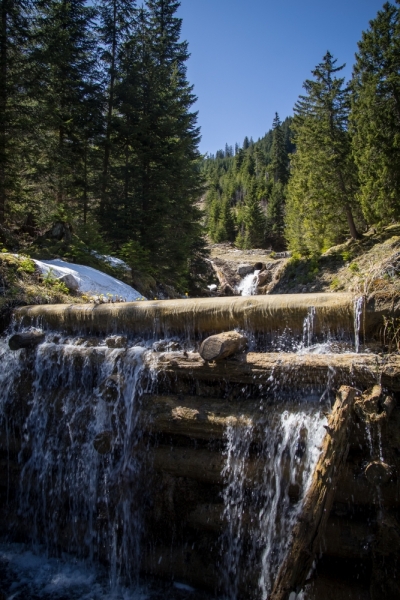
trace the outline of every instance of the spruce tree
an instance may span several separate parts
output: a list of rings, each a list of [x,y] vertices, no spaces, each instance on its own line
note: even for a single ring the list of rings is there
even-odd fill
[[[121,76],[116,89],[116,132],[114,156],[110,173],[115,192],[102,222],[103,231],[109,232],[119,248],[133,239],[152,259],[161,277],[182,282],[188,273],[188,260],[192,251],[201,246],[200,212],[195,204],[202,191],[202,178],[200,172],[200,155],[198,151],[199,132],[196,122],[197,115],[190,110],[195,98],[186,77],[187,43],[180,40],[181,21],[175,14],[180,3],[170,0],[149,0],[138,12],[134,29],[124,48],[121,60]]]
[[[265,217],[260,204],[257,193],[257,187],[255,182],[253,181],[247,193],[241,216],[241,223],[239,223],[239,233],[236,240],[236,245],[244,249],[259,248],[264,245],[265,229]]]
[[[285,218],[285,186],[278,180],[273,186],[268,201],[266,217],[266,237],[271,243],[274,249],[283,247],[285,245],[284,240]]]
[[[279,182],[283,184],[287,184],[288,172],[287,166],[288,160],[287,151],[286,153],[284,134],[281,121],[280,121],[278,113],[275,113],[272,130],[273,132],[273,136],[271,153],[272,157],[270,168],[275,183]]]
[[[35,45],[31,57],[36,80],[37,116],[40,130],[38,155],[35,166],[36,190],[44,195],[48,219],[52,214],[67,215],[73,213],[82,202],[87,211],[87,198],[82,197],[82,181],[87,181],[87,154],[99,125],[100,113],[102,105],[96,69],[96,43],[93,33],[94,8],[86,5],[85,0],[46,0],[39,4],[35,30]]]
[[[354,239],[359,237],[353,213],[358,210],[355,198],[357,190],[357,175],[351,152],[351,143],[348,131],[348,118],[350,106],[350,93],[348,88],[344,86],[344,79],[335,76],[344,66],[336,67],[336,61],[328,51],[321,63],[313,71],[314,79],[305,81],[304,85],[307,95],[301,96],[295,107],[295,116],[293,122],[294,139],[297,150],[292,159],[292,173],[288,188],[287,211],[287,230],[286,235],[290,246],[293,250],[310,253],[318,253],[342,238],[347,230]]]
[[[30,14],[31,6],[29,0],[2,0],[0,12],[0,225],[4,226],[12,210],[11,203],[17,203],[21,198],[23,185],[21,179],[21,172],[25,171],[22,158],[24,153],[23,147],[26,134],[27,120],[27,95],[29,91],[28,58],[28,43],[30,35]]]
[[[399,8],[387,2],[370,23],[370,28],[363,33],[356,59],[352,84],[354,92],[352,107],[353,151],[359,171],[360,185],[359,197],[365,217],[369,223],[388,223],[391,219],[400,217],[400,40],[400,19]]]
[[[101,56],[103,86],[106,90],[106,99],[105,130],[104,134],[100,204],[99,211],[101,220],[107,219],[106,204],[110,202],[109,175],[112,139],[116,132],[113,121],[113,114],[115,110],[115,87],[121,74],[120,67],[121,56],[126,42],[132,34],[135,10],[135,0],[98,0],[97,7],[100,21],[98,29],[99,39],[102,51]]]

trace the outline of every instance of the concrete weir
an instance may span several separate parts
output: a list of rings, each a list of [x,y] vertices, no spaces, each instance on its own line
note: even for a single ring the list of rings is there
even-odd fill
[[[133,334],[146,334],[147,336],[180,334],[184,333],[203,336],[208,333],[242,329],[255,332],[281,334],[285,331],[290,331],[294,335],[301,334],[310,308],[314,310],[314,331],[317,335],[328,331],[334,335],[344,331],[353,331],[355,298],[353,294],[341,293],[321,293],[266,296],[190,299],[92,305],[51,305],[29,306],[18,309],[15,313],[23,326],[38,324],[43,327],[77,333],[103,334],[120,331]],[[381,321],[381,317],[367,306],[363,318],[363,331],[371,333]]]

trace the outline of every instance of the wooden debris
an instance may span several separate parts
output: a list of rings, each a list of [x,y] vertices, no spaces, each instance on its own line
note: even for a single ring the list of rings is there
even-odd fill
[[[312,482],[304,500],[303,508],[297,524],[294,528],[288,553],[279,570],[269,600],[287,600],[292,592],[298,593],[303,587],[316,555],[318,553],[333,502],[337,484],[342,467],[347,457],[348,450],[349,428],[354,401],[357,393],[353,387],[341,386],[337,398],[328,422],[329,430],[324,438],[321,454],[314,473]]]
[[[341,354],[333,355],[313,354],[303,355],[288,353],[256,353],[250,352],[227,360],[210,363],[204,361],[198,353],[169,353],[153,355],[147,360],[153,370],[160,370],[165,374],[194,380],[213,381],[217,380],[235,382],[274,385],[278,382],[283,387],[292,387],[321,384],[325,389],[328,374],[332,388],[343,384],[356,385],[365,388],[372,387],[380,377],[382,385],[394,391],[400,391],[400,356],[394,355],[383,358],[373,355],[351,355]],[[298,372],[302,374],[299,382]]]
[[[390,479],[392,475],[392,469],[389,465],[384,462],[380,460],[376,460],[369,463],[365,469],[365,475],[370,484],[379,485],[387,483]]]

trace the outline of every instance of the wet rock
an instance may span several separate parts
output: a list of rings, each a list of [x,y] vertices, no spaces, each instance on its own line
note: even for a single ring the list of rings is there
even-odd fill
[[[45,340],[45,334],[41,331],[30,331],[12,335],[9,339],[9,348],[14,351],[24,348],[32,348],[41,343]]]
[[[240,264],[237,269],[237,273],[240,277],[244,277],[249,274],[254,272],[254,266],[253,266],[249,264]]]
[[[106,339],[105,342],[108,348],[126,348],[128,344],[128,341],[126,336],[111,336]]]
[[[114,403],[118,398],[120,391],[121,387],[123,386],[123,382],[120,375],[116,374],[111,376],[106,379],[100,387],[100,392],[103,399],[110,403]]]
[[[180,343],[176,341],[171,341],[164,340],[153,343],[152,348],[154,352],[155,352],[181,351],[182,347]]]
[[[222,284],[220,291],[220,295],[225,296],[231,296],[235,295],[235,292],[231,286],[227,283],[223,285]]]
[[[110,453],[112,449],[113,435],[111,431],[104,431],[98,434],[97,434],[93,442],[93,446],[98,453],[102,455]]]
[[[270,282],[272,278],[272,274],[271,271],[265,270],[261,270],[257,277],[257,287],[260,287],[265,285],[265,284]]]

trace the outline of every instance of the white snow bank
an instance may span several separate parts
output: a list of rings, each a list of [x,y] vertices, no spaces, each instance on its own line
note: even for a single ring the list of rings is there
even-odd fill
[[[79,291],[91,296],[103,296],[114,299],[118,298],[127,301],[133,301],[144,298],[135,289],[119,280],[98,270],[87,266],[68,263],[60,259],[44,260],[46,261],[33,260],[45,276],[50,272],[54,278],[58,278],[68,274],[74,275],[79,284]]]

